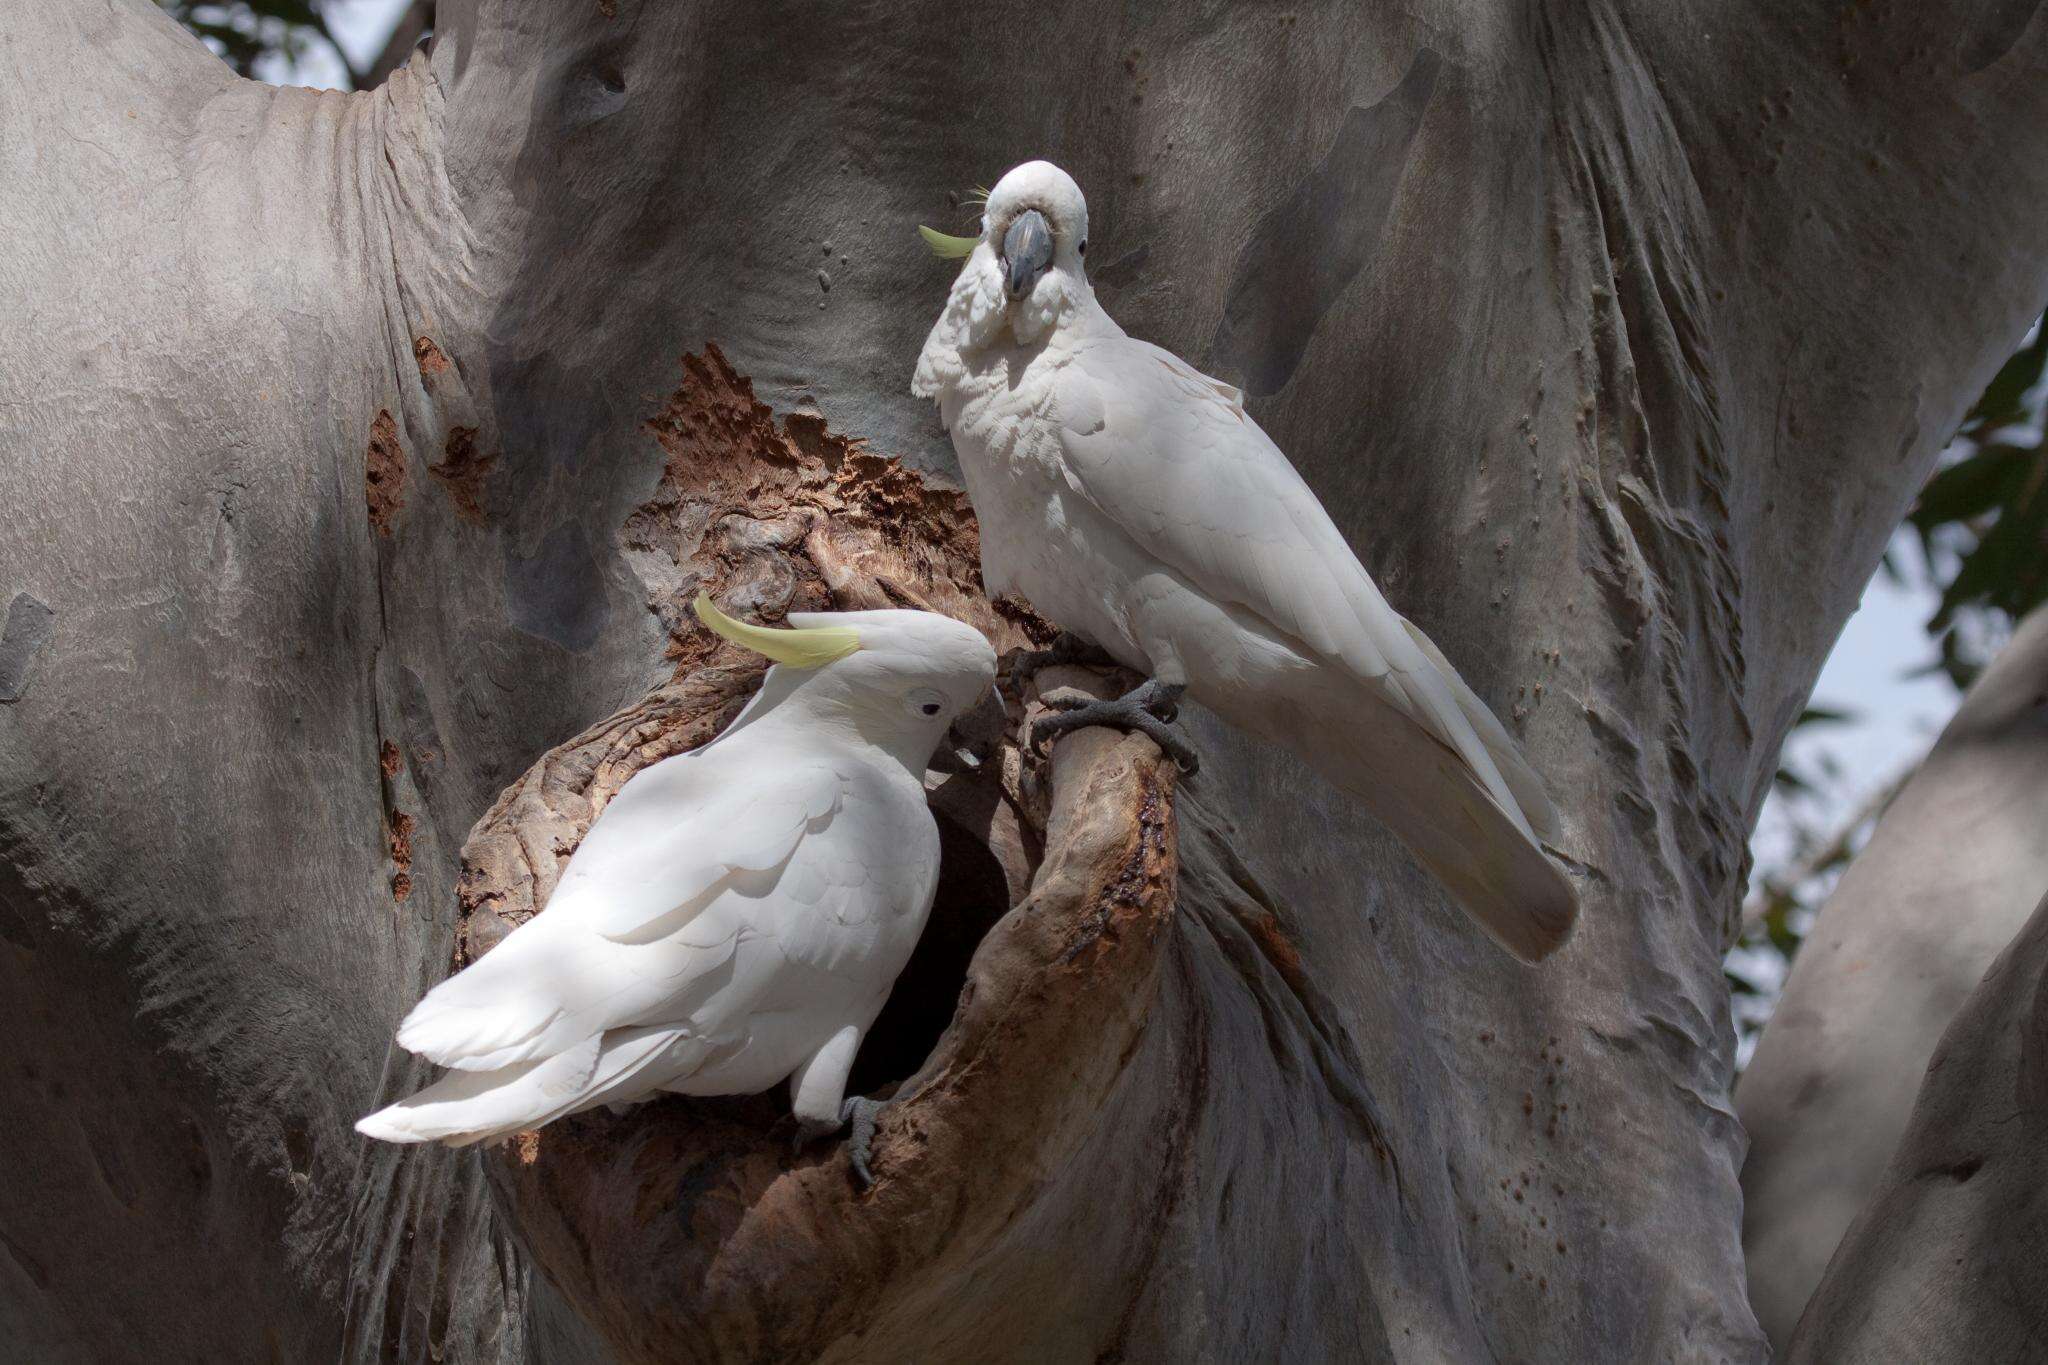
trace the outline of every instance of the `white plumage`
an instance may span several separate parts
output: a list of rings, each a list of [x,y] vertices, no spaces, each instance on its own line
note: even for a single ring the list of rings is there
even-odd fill
[[[418,1094],[360,1120],[358,1130],[392,1142],[438,1140],[453,1146],[502,1137],[583,1109],[669,1092],[702,1095],[758,1092],[790,1077],[795,1114],[808,1125],[837,1125],[853,1056],[921,934],[936,888],[940,840],[923,791],[924,771],[952,719],[990,691],[995,653],[977,630],[933,613],[901,611],[790,615],[794,632],[738,626],[699,601],[699,613],[724,634],[781,660],[735,723],[710,745],[647,767],[627,782],[591,826],[544,910],[477,963],[431,990],[399,1027],[399,1044],[453,1071]]]
[[[1243,407],[1239,392],[1155,345],[1129,337],[1097,302],[1085,276],[1086,207],[1078,186],[1060,169],[1040,160],[1012,169],[989,196],[980,239],[945,252],[967,258],[918,361],[912,392],[935,400],[954,443],[981,528],[984,579],[991,593],[1016,592],[1059,626],[1192,697],[1240,728],[1291,750],[1385,821],[1495,939],[1523,960],[1537,960],[1566,940],[1576,916],[1576,890],[1538,841],[1557,838],[1557,814],[1516,744],[1429,640],[1390,607],[1308,486]]]

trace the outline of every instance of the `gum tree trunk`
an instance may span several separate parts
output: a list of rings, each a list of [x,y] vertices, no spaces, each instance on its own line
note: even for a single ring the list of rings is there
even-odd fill
[[[1746,1248],[1752,1301],[1775,1345],[1783,1350],[1844,1233],[1876,1189],[1908,1124],[1930,1056],[1993,962],[2026,924],[2048,879],[2048,613],[2036,611],[1973,687],[1923,764],[1900,793],[1821,911],[1788,977],[1779,1006],[1737,1091],[1738,1111],[1753,1143],[1744,1171]]]
[[[2048,1299],[2048,1218],[2044,1218],[2040,1155],[2048,1132],[2048,901],[2044,899],[1954,1016],[1926,1068],[1925,1080],[1895,1153],[1829,1263],[1791,1339],[1785,1359],[1795,1362],[1854,1360],[2021,1360],[2039,1358],[2048,1345],[2042,1306]]]
[[[235,79],[143,0],[0,11],[1,428],[10,512],[0,523],[0,1085],[16,1179],[0,1191],[0,1335],[34,1358],[846,1359],[980,1358],[1759,1359],[1765,1347],[1745,1299],[1722,949],[1738,915],[1746,836],[1787,724],[1938,445],[2048,291],[2048,19],[2011,0],[1904,5],[1396,4],[991,6],[441,0],[432,49],[364,96],[274,90]],[[564,1125],[491,1158],[367,1147],[348,1123],[421,1076],[387,1041],[417,993],[533,903],[594,808],[630,768],[706,732],[743,679],[686,633],[679,607],[702,581],[750,606],[930,600],[1021,639],[1025,619],[975,600],[971,522],[940,493],[951,452],[907,375],[947,281],[911,228],[965,226],[957,195],[1032,154],[1061,160],[1090,192],[1098,290],[1126,326],[1238,382],[1386,588],[1521,736],[1560,797],[1587,916],[1566,953],[1526,971],[1481,942],[1381,831],[1290,762],[1191,716],[1208,765],[1177,787],[1142,742],[1083,735],[948,796],[949,894],[869,1080],[905,1083],[880,1136],[881,1186],[859,1197],[829,1147],[790,1157],[772,1100],[663,1106]]]

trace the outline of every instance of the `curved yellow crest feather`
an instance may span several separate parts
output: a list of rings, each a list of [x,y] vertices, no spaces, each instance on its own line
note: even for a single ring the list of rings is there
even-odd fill
[[[959,237],[946,234],[920,224],[918,231],[935,255],[944,258],[960,258],[971,254],[978,243],[978,238]]]
[[[805,669],[817,668],[847,656],[862,647],[857,630],[850,627],[818,627],[795,629],[774,629],[740,622],[722,613],[705,593],[700,592],[693,604],[694,613],[713,632],[736,644],[765,656],[777,663]]]

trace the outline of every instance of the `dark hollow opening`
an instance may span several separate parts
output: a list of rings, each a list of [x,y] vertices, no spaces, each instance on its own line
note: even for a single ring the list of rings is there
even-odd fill
[[[922,1065],[953,1018],[971,958],[985,935],[1008,909],[1008,888],[1001,864],[980,838],[935,810],[941,841],[941,872],[930,917],[920,941],[860,1050],[847,1093],[865,1095],[909,1077]]]

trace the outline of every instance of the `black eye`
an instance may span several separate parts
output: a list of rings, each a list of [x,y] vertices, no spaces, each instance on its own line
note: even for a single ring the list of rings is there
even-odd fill
[[[925,716],[935,716],[940,712],[941,708],[940,704],[927,702],[919,708]]]
[[[1084,240],[1078,244],[1078,253],[1084,256],[1087,248],[1087,242]]]

